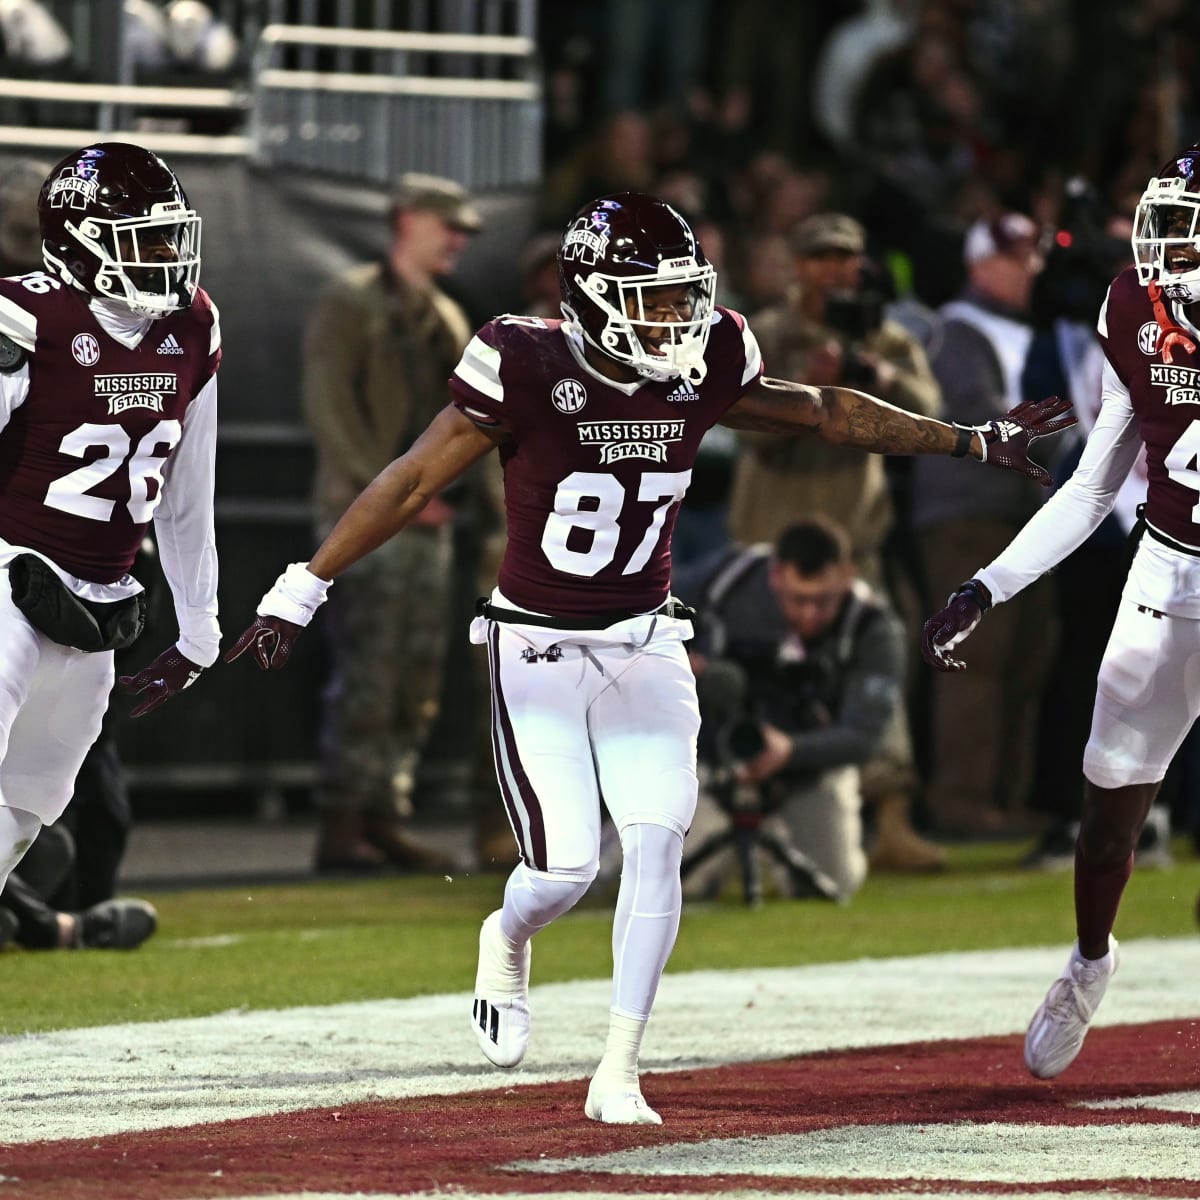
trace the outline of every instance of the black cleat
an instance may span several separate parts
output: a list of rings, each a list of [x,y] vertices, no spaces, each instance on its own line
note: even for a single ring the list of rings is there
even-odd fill
[[[101,902],[76,915],[77,927],[75,947],[80,948],[129,950],[138,947],[157,930],[157,914],[155,908],[147,902],[139,899],[114,899]]]

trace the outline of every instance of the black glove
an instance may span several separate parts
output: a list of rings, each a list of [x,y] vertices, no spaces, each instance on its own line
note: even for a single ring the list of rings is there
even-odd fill
[[[949,597],[946,607],[933,615],[924,624],[921,643],[921,653],[928,664],[940,671],[946,672],[966,670],[965,662],[951,657],[946,653],[964,640],[975,628],[983,615],[992,605],[990,593],[982,583],[973,579],[965,583]]]
[[[979,426],[969,427],[954,424],[957,429],[970,429],[979,434],[983,444],[983,461],[998,467],[1016,470],[1047,487],[1052,485],[1051,477],[1043,468],[1030,460],[1029,451],[1035,441],[1075,425],[1078,419],[1069,401],[1055,395],[1036,401],[1025,401],[1017,405],[1004,417]]]
[[[144,668],[134,674],[119,677],[117,683],[122,690],[133,695],[147,695],[144,699],[130,711],[132,717],[139,717],[157,708],[195,682],[204,669],[187,658],[174,646],[161,654]]]
[[[259,615],[241,635],[236,643],[224,656],[224,661],[232,662],[249,649],[253,648],[256,662],[262,670],[279,669],[286,665],[298,637],[304,627],[279,617]]]

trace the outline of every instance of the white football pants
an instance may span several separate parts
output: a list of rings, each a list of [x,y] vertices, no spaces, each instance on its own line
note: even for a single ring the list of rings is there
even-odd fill
[[[598,868],[602,800],[619,832],[636,823],[659,825],[684,838],[694,814],[697,794],[696,751],[699,717],[694,678],[682,643],[673,637],[644,644],[584,645],[568,641],[532,646],[529,640],[493,621],[488,632],[492,693],[493,749],[501,792],[524,861],[534,871],[591,882]]]
[[[98,736],[114,677],[113,652],[89,653],[61,646],[36,631],[12,603],[7,569],[0,569],[0,804],[35,814],[43,824],[51,824],[63,813],[73,793],[75,780],[86,753]],[[0,860],[4,860],[6,847],[0,846]]]
[[[1108,789],[1160,781],[1200,712],[1200,619],[1156,615],[1133,601],[1122,599],[1099,672],[1091,733],[1084,754],[1084,776],[1094,784]]]

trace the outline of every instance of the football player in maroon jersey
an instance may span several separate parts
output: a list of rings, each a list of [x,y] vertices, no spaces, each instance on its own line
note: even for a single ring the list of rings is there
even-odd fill
[[[596,199],[573,217],[560,243],[559,258],[563,319],[505,315],[478,330],[450,380],[449,403],[409,452],[387,467],[351,506],[308,564],[290,565],[227,658],[251,649],[263,669],[282,666],[334,577],[410,521],[423,505],[475,461],[498,446],[504,469],[508,539],[497,588],[480,606],[471,639],[487,646],[491,666],[493,746],[499,785],[522,857],[507,883],[502,907],[483,921],[472,1026],[484,1055],[498,1066],[514,1067],[524,1057],[530,1030],[528,989],[531,936],[577,903],[597,874],[602,800],[620,834],[624,858],[613,932],[614,976],[608,1043],[585,1100],[588,1117],[610,1123],[660,1123],[640,1092],[638,1060],[642,1036],[680,920],[680,851],[696,805],[697,694],[683,643],[693,633],[687,612],[669,596],[670,535],[704,432],[718,421],[740,428],[806,435],[882,453],[967,455],[1042,478],[1026,454],[1032,441],[1074,422],[1068,405],[1056,400],[1024,406],[1003,422],[968,430],[913,415],[858,392],[765,378],[757,344],[743,316],[713,304],[715,274],[687,223],[671,207],[649,196],[629,193]]]
[[[1032,1019],[1025,1040],[1025,1063],[1037,1078],[1055,1078],[1074,1060],[1118,962],[1118,945],[1112,934],[1122,893],[1130,877],[1138,836],[1172,758],[1200,712],[1200,503],[1200,213],[1200,145],[1192,145],[1151,178],[1136,210],[1132,241],[1135,264],[1113,279],[1099,314],[1098,331],[1105,358],[1100,412],[1075,473],[996,559],[960,588],[923,627],[922,654],[939,671],[965,669],[952,653],[992,605],[1008,599],[1063,560],[1095,530],[1111,509],[1144,444],[1149,481],[1140,537],[1099,675],[1090,736],[1083,756],[1084,803],[1075,853],[1075,908],[1077,939],[1066,966]]]
[[[147,713],[189,685],[218,655],[213,504],[217,370],[221,353],[217,311],[198,285],[200,221],[170,168],[140,146],[102,142],[68,154],[49,172],[38,196],[38,216],[45,269],[0,279],[0,565],[5,585],[0,591],[0,887],[44,824],[54,822],[67,805],[81,761],[99,733],[113,679],[113,650],[130,645],[142,628],[142,587],[128,572],[153,517],[163,570],[173,591],[180,641],[120,685],[141,697],[132,715]]]

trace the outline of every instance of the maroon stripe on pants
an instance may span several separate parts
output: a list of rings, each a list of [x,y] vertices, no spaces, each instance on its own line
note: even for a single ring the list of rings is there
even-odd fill
[[[493,747],[497,763],[497,772],[510,814],[513,818],[523,858],[533,870],[548,871],[544,820],[540,803],[521,762],[501,682],[498,626],[493,622],[490,639],[493,696]],[[505,750],[511,774],[520,796],[512,795],[502,766],[501,743]],[[529,843],[525,843],[521,832],[522,826],[517,817],[519,809],[525,813],[529,829]]]

